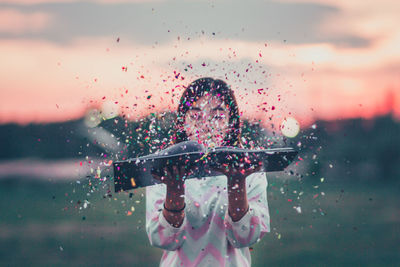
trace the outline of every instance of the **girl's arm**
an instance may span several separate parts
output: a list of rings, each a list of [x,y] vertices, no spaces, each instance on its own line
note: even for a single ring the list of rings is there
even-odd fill
[[[182,179],[172,179],[172,173],[167,173],[168,180],[164,181],[163,177],[156,177],[165,182],[160,184],[146,187],[146,230],[151,245],[167,250],[176,250],[182,245],[186,237],[186,232],[185,228],[186,222],[184,210],[181,212],[173,212],[167,211],[164,207],[171,210],[181,210],[184,206],[184,184]],[[177,171],[174,167],[174,175],[176,175]]]
[[[175,186],[167,185],[167,192],[165,202],[165,207],[168,209],[163,208],[163,214],[167,221],[173,226],[177,228],[181,226],[185,216],[184,212],[184,208],[181,212],[172,212],[167,210],[167,209],[171,210],[180,210],[184,207],[185,203],[184,198],[181,196],[184,196],[185,192],[184,188],[184,184],[183,183],[177,186]]]
[[[171,218],[175,216],[164,212],[163,213],[164,207],[163,207],[166,197],[166,193],[167,189],[165,184],[154,185],[146,187],[146,231],[151,245],[166,250],[172,251],[178,249],[183,243],[185,241],[186,233],[185,227],[186,223],[186,216],[182,212],[182,221],[178,227],[174,227],[168,220],[172,222],[176,219],[177,222],[179,218]]]
[[[249,208],[248,203],[246,191],[246,179],[232,177],[232,179],[228,179],[227,185],[228,189],[228,211],[233,221],[239,221],[245,214]]]
[[[238,248],[243,247],[247,247],[259,241],[263,237],[266,232],[270,232],[270,218],[267,197],[267,181],[266,172],[256,172],[249,175],[241,184],[237,184],[238,188],[234,189],[228,189],[228,195],[229,205],[225,217],[225,222],[227,233],[227,237],[232,246]]]
[[[182,224],[184,217],[184,204],[185,206],[184,197],[185,192],[184,187],[184,181],[181,177],[185,174],[184,166],[181,166],[179,172],[177,166],[172,166],[172,172],[169,171],[168,167],[164,167],[165,175],[161,177],[154,173],[152,174],[154,178],[166,184],[167,190],[165,201],[163,207],[163,215],[171,225],[177,228]],[[178,212],[172,210],[183,210]]]

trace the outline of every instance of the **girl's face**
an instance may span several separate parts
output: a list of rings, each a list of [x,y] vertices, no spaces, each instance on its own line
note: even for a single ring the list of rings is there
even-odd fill
[[[184,128],[187,134],[189,140],[198,141],[196,142],[201,143],[207,147],[212,146],[221,146],[225,136],[229,129],[229,111],[222,100],[218,99],[218,97],[208,94],[201,97],[190,107],[185,116]]]

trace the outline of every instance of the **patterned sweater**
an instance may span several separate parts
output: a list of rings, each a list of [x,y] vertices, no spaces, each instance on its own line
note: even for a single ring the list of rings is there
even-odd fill
[[[160,184],[146,187],[146,231],[151,245],[164,250],[159,266],[251,266],[251,258],[249,247],[260,240],[266,232],[270,232],[270,218],[267,197],[267,177],[265,172],[257,172],[249,175],[246,179],[246,186],[249,210],[239,221],[233,222],[228,212],[227,176],[223,175],[205,178],[193,178],[185,181],[185,215],[182,225],[177,228],[169,224],[162,213],[163,205],[166,195],[166,184]]]

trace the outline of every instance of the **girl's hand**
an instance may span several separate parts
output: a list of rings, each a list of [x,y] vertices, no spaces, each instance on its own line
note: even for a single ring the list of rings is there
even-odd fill
[[[165,175],[159,176],[153,169],[151,172],[152,176],[157,180],[165,184],[169,187],[174,188],[174,187],[183,186],[184,182],[184,181],[183,177],[188,175],[188,174],[185,169],[185,165],[179,166],[173,165],[171,166],[165,166],[163,170],[164,174]]]

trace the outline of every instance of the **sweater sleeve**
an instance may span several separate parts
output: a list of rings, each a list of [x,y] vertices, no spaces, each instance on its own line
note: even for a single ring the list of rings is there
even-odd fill
[[[270,218],[267,197],[267,189],[268,183],[266,175],[266,172],[257,172],[249,175],[246,179],[246,189],[249,206],[248,212],[238,221],[234,222],[230,216],[227,208],[225,216],[225,222],[227,238],[233,247],[238,248],[247,247],[257,242],[268,232],[270,232]]]
[[[146,231],[151,245],[166,250],[172,251],[178,249],[183,243],[185,241],[186,233],[185,227],[187,223],[187,219],[185,214],[183,222],[179,227],[174,227],[167,221],[162,212],[165,199],[166,195],[166,184],[159,184],[155,185],[146,187]]]

